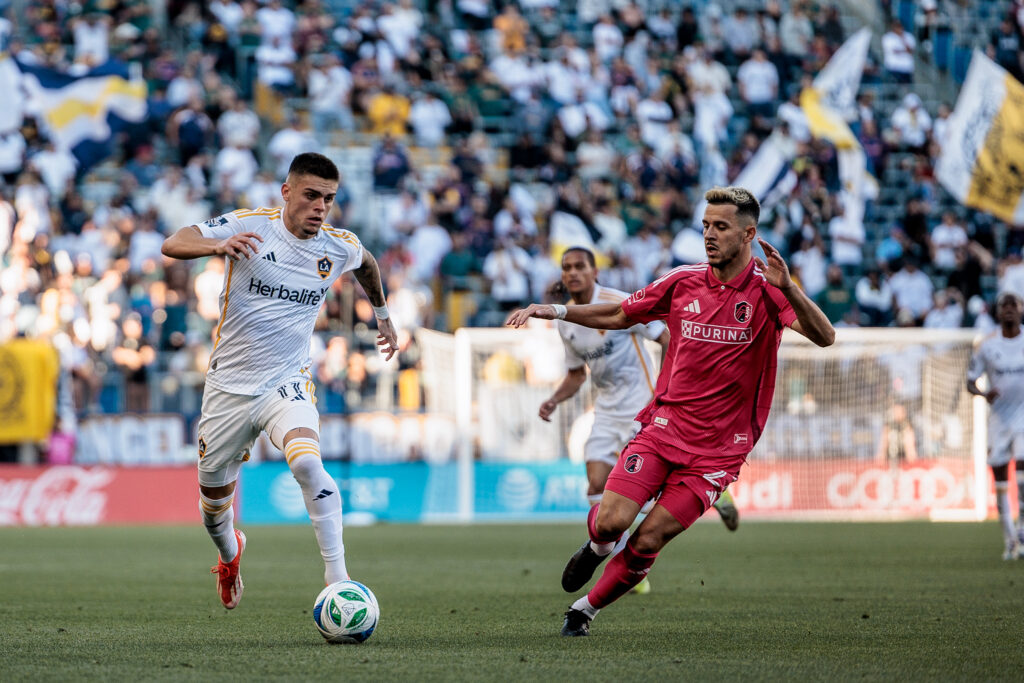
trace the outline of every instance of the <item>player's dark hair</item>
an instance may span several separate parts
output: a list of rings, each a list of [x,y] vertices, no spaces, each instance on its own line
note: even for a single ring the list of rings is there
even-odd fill
[[[562,259],[564,259],[565,255],[571,252],[580,252],[584,254],[591,267],[596,268],[596,261],[594,253],[588,248],[581,246],[571,246],[565,250],[562,255]]]
[[[710,204],[730,204],[737,207],[737,217],[742,216],[748,219],[756,226],[759,220],[760,212],[760,205],[755,196],[747,189],[735,186],[727,187],[713,187],[706,192],[704,198]]]
[[[337,166],[328,158],[320,153],[308,152],[295,156],[288,169],[288,175],[310,175],[327,180],[338,181],[340,176]]]

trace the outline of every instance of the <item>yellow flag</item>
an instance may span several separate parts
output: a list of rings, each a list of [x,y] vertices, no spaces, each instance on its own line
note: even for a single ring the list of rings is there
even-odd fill
[[[975,51],[967,75],[948,125],[948,132],[942,143],[942,151],[936,170],[936,177],[950,193],[965,205],[988,212],[1005,221],[1018,225],[1024,224],[1024,171],[1021,166],[1024,155],[1024,86],[1003,69],[979,51]]]
[[[56,350],[48,344],[34,340],[16,339],[0,346],[0,444],[12,444],[30,441],[40,441],[49,437],[54,425],[56,405],[56,396],[59,362]]]

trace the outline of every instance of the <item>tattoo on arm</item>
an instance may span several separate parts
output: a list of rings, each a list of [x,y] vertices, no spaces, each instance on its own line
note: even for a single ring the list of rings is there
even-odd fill
[[[362,265],[353,271],[353,275],[362,287],[372,305],[378,307],[386,305],[386,298],[384,293],[378,264],[372,254],[368,251],[364,251],[364,257]]]

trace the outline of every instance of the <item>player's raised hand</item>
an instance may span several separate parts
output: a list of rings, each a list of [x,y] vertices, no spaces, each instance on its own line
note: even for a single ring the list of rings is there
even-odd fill
[[[381,353],[385,355],[385,360],[390,360],[399,350],[399,345],[395,328],[391,319],[377,319],[378,331],[377,344]]]
[[[527,308],[514,311],[508,317],[505,324],[516,328],[520,327],[526,323],[528,319],[532,317],[542,319],[551,320],[557,317],[556,309],[552,305],[540,304],[530,304]]]
[[[755,257],[755,261],[762,271],[768,283],[780,289],[786,289],[793,285],[788,266],[777,249],[763,239],[758,238],[758,241],[765,253],[766,258],[763,262],[760,258]]]
[[[226,255],[232,258],[237,259],[244,256],[247,260],[258,253],[259,244],[263,239],[261,235],[251,232],[245,232],[243,233],[237,233],[217,244],[216,253]]]

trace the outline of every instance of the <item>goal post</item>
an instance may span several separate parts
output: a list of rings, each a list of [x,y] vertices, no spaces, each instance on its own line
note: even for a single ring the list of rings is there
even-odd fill
[[[987,406],[965,392],[966,368],[976,333],[971,330],[840,328],[834,345],[823,350],[787,329],[781,345],[772,411],[762,436],[731,491],[747,517],[835,519],[900,519],[983,520],[988,512],[988,474],[985,465],[985,422]],[[461,328],[453,335],[426,330],[418,331],[426,411],[453,417],[457,431],[456,521],[476,521],[495,495],[511,508],[527,499],[540,501],[585,486],[581,449],[593,420],[593,391],[589,379],[575,396],[560,405],[549,423],[538,418],[538,409],[566,374],[560,337],[552,326],[541,323],[521,328]],[[503,466],[516,469],[515,476],[499,477],[492,492],[479,477]],[[549,485],[549,473],[560,478]],[[557,505],[545,508],[554,516]]]

